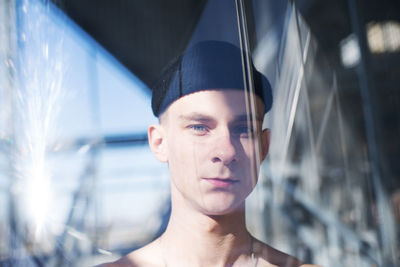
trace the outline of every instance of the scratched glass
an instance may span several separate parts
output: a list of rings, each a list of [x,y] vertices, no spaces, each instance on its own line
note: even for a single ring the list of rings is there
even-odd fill
[[[346,8],[332,3],[319,5],[313,1],[284,1],[264,0],[242,1],[217,0],[195,1],[100,1],[18,0],[0,2],[0,266],[90,266],[113,261],[156,240],[165,233],[172,211],[185,210],[183,221],[197,212],[215,218],[234,213],[245,213],[245,226],[254,238],[245,250],[249,260],[239,266],[258,266],[261,260],[258,240],[295,257],[301,261],[326,266],[399,266],[400,190],[398,163],[400,124],[398,81],[399,25],[397,17],[376,17],[366,0],[364,8],[352,0],[346,1]],[[174,247],[163,247],[160,241],[161,253],[155,256],[160,266],[172,266]],[[391,15],[389,4],[383,3],[379,8]],[[281,262],[278,266],[300,266],[295,262]]]

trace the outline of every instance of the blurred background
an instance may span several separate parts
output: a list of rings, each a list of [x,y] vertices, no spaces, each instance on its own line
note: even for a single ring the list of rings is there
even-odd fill
[[[258,185],[247,202],[247,219],[249,230],[258,238],[277,248],[306,261],[325,266],[399,266],[400,246],[400,59],[400,2],[396,0],[324,0],[256,0],[246,1],[214,0],[158,0],[140,1],[118,0],[1,0],[0,9],[0,266],[89,266],[116,259],[158,237],[166,227],[170,210],[168,168],[156,160],[147,146],[147,126],[157,121],[150,108],[151,86],[170,60],[200,40],[225,40],[238,46],[247,44],[256,68],[270,79],[274,93],[274,107],[265,119],[265,126],[272,129],[270,154],[263,163]]]

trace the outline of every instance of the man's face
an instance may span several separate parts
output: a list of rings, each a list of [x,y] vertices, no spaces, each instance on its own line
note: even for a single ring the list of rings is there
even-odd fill
[[[258,167],[255,160],[256,140],[262,133],[263,105],[261,100],[256,96],[258,120],[253,123],[253,129],[249,129],[248,124],[244,92],[239,90],[206,90],[187,95],[172,103],[162,118],[161,126],[164,132],[165,160],[169,165],[172,187],[172,196],[188,203],[197,210],[209,215],[219,215],[228,213],[243,205],[245,199],[255,186]],[[270,138],[264,138],[264,143],[268,143]],[[270,133],[265,131],[264,136]]]

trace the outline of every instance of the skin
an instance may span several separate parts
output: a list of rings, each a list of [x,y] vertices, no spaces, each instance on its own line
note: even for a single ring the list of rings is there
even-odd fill
[[[117,261],[104,266],[254,266],[251,256],[253,250],[257,266],[310,267],[314,265],[305,265],[296,259],[277,250],[253,238],[246,229],[245,218],[245,200],[255,186],[259,163],[256,159],[257,150],[260,156],[258,161],[262,161],[268,153],[270,134],[268,129],[261,130],[264,108],[262,101],[256,96],[256,120],[248,127],[244,92],[239,90],[205,90],[184,96],[172,103],[160,118],[160,124],[151,125],[148,130],[150,148],[156,157],[162,162],[168,163],[171,177],[171,198],[172,206],[171,217],[167,228],[162,236],[144,247],[129,254]]]

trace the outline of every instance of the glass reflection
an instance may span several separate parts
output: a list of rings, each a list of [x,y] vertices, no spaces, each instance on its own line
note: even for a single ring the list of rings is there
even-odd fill
[[[212,181],[195,189],[192,183],[173,180],[195,205],[216,215],[240,206],[259,180],[246,204],[246,225],[254,237],[305,262],[313,262],[325,266],[399,266],[400,195],[398,179],[398,93],[384,88],[399,83],[394,76],[398,64],[391,63],[390,77],[384,57],[395,57],[398,52],[398,21],[368,22],[365,41],[369,46],[371,75],[391,84],[383,86],[378,81],[370,104],[365,102],[356,82],[348,78],[363,64],[366,56],[356,28],[337,45],[339,67],[328,62],[308,22],[295,7],[303,1],[264,1],[252,0],[243,5],[246,15],[248,44],[255,67],[248,82],[239,81],[243,86],[229,86],[249,89],[258,71],[269,79],[274,97],[274,107],[265,117],[263,125],[249,106],[254,104],[247,90],[214,91],[177,108],[172,121],[183,127],[183,132],[169,134],[175,138],[174,154],[175,166],[190,158],[191,165],[170,169],[173,177],[190,176],[189,170]],[[123,67],[47,1],[22,0],[0,2],[0,218],[0,266],[85,266],[112,261],[151,242],[165,231],[171,212],[170,180],[167,167],[159,163],[147,146],[146,127],[158,121],[151,114],[150,91],[144,83]],[[224,41],[239,47],[243,46],[243,37],[238,36],[237,7],[233,0],[200,1],[189,13],[191,20],[179,32],[184,34],[182,38],[158,32],[144,22],[136,23],[145,29],[133,39],[144,39],[164,52],[160,64],[205,40]],[[233,154],[242,156],[246,163],[238,167],[226,168],[216,175],[204,162],[209,153],[216,153],[215,160],[235,162]],[[257,175],[259,161],[255,155],[258,148],[263,159],[265,147],[254,135],[262,135],[265,128],[271,128],[270,152]],[[222,193],[239,182],[228,171],[251,178],[233,194]],[[176,17],[177,5],[160,5],[155,8]],[[199,104],[203,108],[200,115],[191,113],[182,120],[176,118]],[[194,83],[173,75],[166,80],[168,84]],[[230,82],[243,75],[242,69],[235,75],[218,75]],[[164,38],[164,43],[154,42],[149,32],[156,32]],[[173,259],[174,252],[167,245],[165,261]],[[178,46],[168,49],[169,37],[177,39]],[[158,61],[149,54],[146,67]],[[224,116],[239,108],[240,116]],[[206,195],[211,186],[220,194]],[[370,147],[374,142],[378,150],[371,155]],[[224,67],[214,64],[216,74]],[[366,127],[365,121],[373,121],[373,127]],[[143,3],[146,9],[156,3]],[[371,119],[364,107],[371,108]],[[138,74],[145,68],[135,66]],[[253,243],[252,251],[256,251],[258,243]],[[375,132],[375,140],[367,138]],[[132,52],[138,48],[132,43]],[[353,19],[357,12],[348,15]]]
[[[343,82],[335,73],[331,63],[326,60],[324,53],[303,18],[291,3],[279,4],[272,1],[253,1],[253,8],[257,38],[254,44],[254,60],[262,72],[276,77],[274,88],[274,107],[268,119],[272,129],[271,150],[268,162],[264,167],[266,176],[263,180],[263,187],[260,191],[267,199],[263,207],[264,215],[258,220],[263,220],[263,230],[260,226],[256,231],[272,244],[325,266],[396,266],[398,262],[398,220],[395,216],[392,199],[396,198],[396,190],[384,188],[391,178],[383,176],[379,177],[372,172],[374,162],[368,154],[368,147],[373,144],[365,138],[371,130],[360,125],[362,120],[370,120],[366,114],[357,121],[350,115],[362,111],[362,105],[377,105],[363,102],[359,95],[350,94],[342,88]],[[284,18],[284,27],[276,26],[276,20],[271,21],[269,16],[262,15],[272,10],[280,12],[270,15]],[[371,129],[380,134],[381,129]],[[381,112],[375,108],[375,116]],[[381,142],[378,138],[375,142]]]

